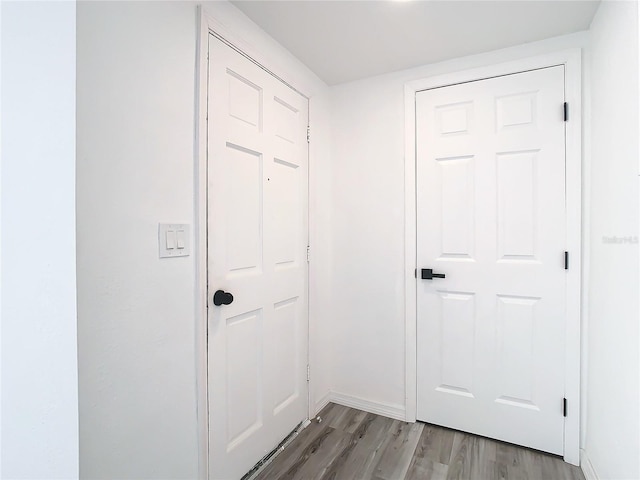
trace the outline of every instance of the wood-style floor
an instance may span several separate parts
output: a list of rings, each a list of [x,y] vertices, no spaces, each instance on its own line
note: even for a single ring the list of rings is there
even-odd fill
[[[423,423],[407,423],[330,403],[310,425],[299,434],[256,478],[262,480],[288,479],[349,480],[361,479],[386,480],[451,479],[486,480],[585,480],[581,470],[564,462],[560,458],[509,444]]]

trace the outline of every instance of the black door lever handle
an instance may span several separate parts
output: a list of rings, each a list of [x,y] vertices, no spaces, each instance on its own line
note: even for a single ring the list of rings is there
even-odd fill
[[[213,298],[213,302],[215,306],[228,305],[232,303],[234,298],[232,294],[221,290],[217,290],[214,294]]]
[[[421,279],[432,280],[430,279],[437,278],[445,278],[445,274],[433,273],[433,269],[421,269]]]

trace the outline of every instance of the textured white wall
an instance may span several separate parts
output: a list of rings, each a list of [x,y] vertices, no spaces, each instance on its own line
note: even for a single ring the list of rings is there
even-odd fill
[[[587,407],[586,441],[585,452],[600,479],[628,479],[640,477],[638,462],[640,455],[640,419],[638,415],[640,369],[638,273],[639,256],[637,240],[639,233],[638,184],[638,15],[636,2],[602,2],[591,26],[591,101],[592,105],[591,128],[591,238],[589,303]],[[624,243],[609,243],[612,237],[619,237]]]
[[[195,30],[195,7],[169,2],[79,2],[77,23],[78,65],[77,77],[78,315],[80,394],[80,471],[83,478],[194,478],[198,471],[195,392],[195,338],[193,257],[158,260],[157,223],[193,223],[193,166]]]
[[[331,139],[331,123],[330,100],[328,88],[323,85],[310,100],[311,132],[310,157],[310,200],[309,204],[311,257],[309,274],[310,280],[309,290],[310,342],[309,350],[311,374],[310,391],[311,415],[316,414],[325,404],[332,385],[332,367],[331,346],[334,341],[332,327],[333,304],[332,289],[333,281],[332,258],[332,217],[331,204],[333,177],[330,153]]]
[[[195,1],[164,1],[160,2],[78,2],[78,50],[78,294],[80,381],[80,472],[84,478],[194,478],[198,475],[199,455],[207,455],[201,442],[204,419],[197,414],[198,394],[196,389],[197,353],[195,306],[195,257],[158,259],[157,222],[194,223],[194,150],[197,17]],[[311,166],[316,182],[312,184],[311,238],[319,241],[329,235],[328,202],[330,183],[327,158],[320,145],[328,145],[328,118],[326,86],[228,2],[207,2],[204,7],[228,28],[259,50],[276,71],[291,72],[289,81],[311,93],[312,120],[318,142],[311,146]],[[326,338],[322,321],[328,269],[327,248],[316,251],[317,265],[310,295],[312,336]],[[320,369],[326,349],[314,342],[310,353],[317,369],[312,388],[314,396],[322,398],[328,389],[328,374]]]
[[[78,418],[75,245],[75,29],[75,2],[2,2],[1,45],[2,78],[1,83],[2,164],[1,259],[1,308],[2,326],[1,343],[2,423],[0,428],[2,440],[0,477],[10,479],[78,479]]]
[[[332,388],[336,393],[397,409],[404,409],[405,378],[404,313],[404,84],[408,81],[542,54],[587,45],[588,36],[585,32],[422,67],[331,87],[332,111],[332,161],[334,174],[332,219],[333,225],[333,297]]]

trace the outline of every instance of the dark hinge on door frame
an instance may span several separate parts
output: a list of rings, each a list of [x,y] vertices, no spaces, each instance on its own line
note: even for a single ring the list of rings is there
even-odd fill
[[[565,251],[564,254],[564,269],[567,270],[568,270],[569,266],[569,255],[568,251]]]
[[[567,417],[567,399],[565,398],[563,398],[563,416],[566,417]]]
[[[568,103],[566,102],[564,102],[563,109],[564,116],[564,120],[565,122],[568,121]]]

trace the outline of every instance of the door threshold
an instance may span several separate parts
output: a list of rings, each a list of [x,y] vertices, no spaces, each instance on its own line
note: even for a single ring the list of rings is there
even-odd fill
[[[306,428],[311,423],[309,418],[301,423],[290,433],[270,452],[252,467],[240,480],[254,480],[264,469],[267,466],[298,436],[300,432]]]

